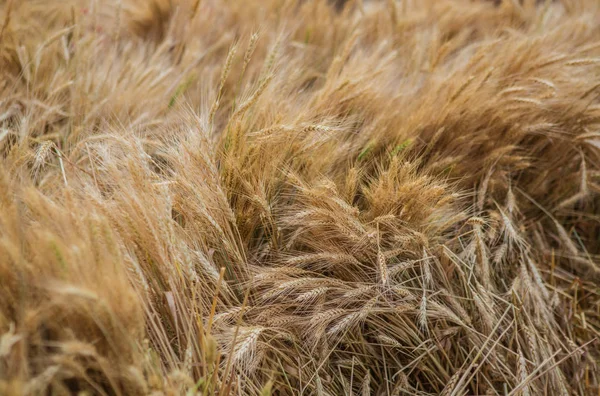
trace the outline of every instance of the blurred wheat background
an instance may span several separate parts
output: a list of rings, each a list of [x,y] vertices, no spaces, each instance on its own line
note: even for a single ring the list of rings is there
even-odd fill
[[[537,1],[533,0],[353,0],[333,2],[313,0],[1,0],[0,5],[0,395],[547,395],[599,395],[600,277],[600,3],[596,0]]]

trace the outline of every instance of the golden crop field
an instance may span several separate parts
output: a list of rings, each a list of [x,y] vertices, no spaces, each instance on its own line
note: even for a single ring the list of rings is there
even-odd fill
[[[0,395],[165,395],[448,395],[600,395],[600,2],[596,0],[345,0],[0,0]]]

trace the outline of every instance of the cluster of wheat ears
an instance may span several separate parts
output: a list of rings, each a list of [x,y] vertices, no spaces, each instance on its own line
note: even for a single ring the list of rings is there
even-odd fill
[[[435,395],[548,395],[597,394],[600,381],[600,31],[600,3],[596,0],[537,1],[533,0],[353,0],[333,2],[322,0],[9,0],[0,2],[0,395]]]

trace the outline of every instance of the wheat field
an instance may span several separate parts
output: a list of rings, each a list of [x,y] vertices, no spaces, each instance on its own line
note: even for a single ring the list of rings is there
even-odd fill
[[[600,395],[600,3],[596,0],[388,0],[0,0],[0,395],[453,395]]]

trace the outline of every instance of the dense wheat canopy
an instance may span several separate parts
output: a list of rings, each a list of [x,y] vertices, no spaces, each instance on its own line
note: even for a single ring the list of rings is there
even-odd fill
[[[332,2],[315,0],[0,0],[0,395],[298,395],[550,395],[595,394],[600,391],[600,41],[600,3],[596,0],[537,1],[533,0],[353,0]]]

